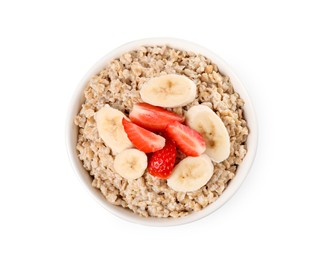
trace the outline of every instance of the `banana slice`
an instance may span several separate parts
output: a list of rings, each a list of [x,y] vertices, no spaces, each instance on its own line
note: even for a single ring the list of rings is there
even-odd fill
[[[136,149],[127,149],[120,153],[115,157],[114,164],[114,168],[117,173],[126,179],[131,180],[136,179],[142,176],[144,173],[147,167],[147,158],[146,154]]]
[[[198,105],[190,108],[186,115],[186,121],[189,126],[200,133],[203,137],[206,143],[206,149],[205,153],[214,161],[218,163],[228,158],[230,151],[230,138],[227,130],[224,124],[219,116],[212,110],[208,107],[203,105]]]
[[[113,154],[117,154],[129,148],[133,147],[132,143],[128,138],[122,124],[122,119],[123,117],[127,118],[122,112],[116,109],[112,108],[108,105],[106,105],[98,111],[95,116],[96,123],[98,132],[100,136],[106,145],[111,148]]]
[[[195,99],[196,95],[196,86],[194,82],[185,76],[173,74],[169,74],[153,78],[146,82],[142,87],[140,93],[141,97],[143,101],[156,106],[167,107],[174,107],[183,106],[191,102]]]
[[[213,174],[214,167],[210,159],[207,155],[204,154],[198,157],[187,157],[177,164],[172,173],[170,177],[167,181],[169,187],[176,191],[184,192],[188,192],[197,190],[203,186],[209,181]]]

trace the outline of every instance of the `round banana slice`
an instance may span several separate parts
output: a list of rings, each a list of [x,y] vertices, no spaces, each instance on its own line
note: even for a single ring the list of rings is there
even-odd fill
[[[227,130],[224,124],[219,116],[212,110],[208,107],[203,105],[198,105],[190,108],[186,114],[186,121],[189,126],[200,133],[203,137],[206,143],[206,149],[205,153],[214,161],[218,163],[228,158],[230,151],[230,138]]]
[[[202,187],[209,181],[213,174],[214,167],[210,159],[207,155],[204,154],[198,157],[187,157],[177,164],[174,169],[170,177],[167,181],[169,187],[176,191],[185,192],[195,191]]]
[[[196,95],[196,86],[194,82],[185,76],[173,74],[169,74],[153,78],[146,82],[142,87],[140,93],[142,100],[147,103],[157,106],[166,107],[174,107],[183,106],[191,102],[195,99]]]
[[[127,118],[122,112],[116,109],[112,108],[108,105],[106,105],[96,113],[95,117],[97,128],[99,135],[106,145],[111,148],[113,154],[117,154],[129,148],[133,147],[131,141],[129,140],[122,124],[122,118]]]
[[[144,173],[147,167],[148,161],[147,163],[147,158],[146,154],[136,149],[128,149],[116,155],[114,162],[114,168],[116,172],[124,178],[130,180],[136,179],[142,176]]]

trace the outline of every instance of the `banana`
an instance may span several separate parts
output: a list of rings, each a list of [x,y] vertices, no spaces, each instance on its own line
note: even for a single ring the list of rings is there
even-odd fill
[[[97,128],[99,135],[106,145],[111,148],[113,154],[117,154],[129,148],[133,147],[132,143],[128,138],[122,124],[122,119],[123,117],[127,118],[122,112],[116,109],[112,108],[108,105],[106,105],[96,113],[95,117]]]
[[[136,149],[127,149],[118,154],[115,158],[114,163],[114,168],[116,172],[124,178],[130,180],[136,179],[142,176],[144,173],[147,167],[147,158],[146,154]]]
[[[143,101],[152,105],[164,107],[176,107],[183,106],[191,102],[195,99],[196,95],[196,86],[194,82],[185,76],[173,74],[169,74],[153,78],[146,82],[142,87],[140,93],[141,97]]]
[[[198,105],[190,108],[186,114],[186,121],[189,126],[200,133],[203,137],[206,143],[206,149],[205,153],[214,161],[218,163],[228,158],[230,151],[230,138],[227,130],[224,124],[219,116],[212,110],[208,107],[203,105]]]
[[[188,192],[197,190],[205,185],[209,181],[213,174],[214,167],[210,159],[207,155],[204,154],[198,157],[187,157],[177,164],[173,170],[171,175],[167,181],[169,187],[176,191],[184,192]]]

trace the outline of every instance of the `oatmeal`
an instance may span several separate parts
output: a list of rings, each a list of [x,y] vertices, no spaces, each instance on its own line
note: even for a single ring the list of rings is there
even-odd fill
[[[120,58],[110,61],[102,71],[91,79],[85,90],[85,100],[79,113],[74,120],[79,129],[77,145],[78,156],[84,167],[92,177],[92,185],[101,191],[109,203],[127,208],[144,217],[170,217],[177,218],[202,209],[217,199],[225,189],[229,182],[235,175],[237,168],[242,161],[246,153],[246,143],[248,131],[243,108],[244,102],[235,91],[228,77],[221,74],[215,64],[204,56],[190,52],[182,51],[165,46],[140,47],[142,48],[123,54]],[[134,104],[142,102],[140,91],[142,87],[149,79],[168,74],[184,75],[196,84],[197,95],[193,101],[185,105],[168,109],[185,118],[189,109],[200,104],[208,107],[220,117],[230,137],[230,153],[227,159],[219,163],[213,162],[213,174],[209,181],[200,189],[190,192],[175,191],[169,187],[166,180],[157,178],[146,171],[142,176],[135,179],[129,180],[116,173],[114,166],[115,155],[100,137],[96,124],[95,114],[107,104],[127,115],[132,109]],[[183,159],[185,155],[178,151],[177,160]]]

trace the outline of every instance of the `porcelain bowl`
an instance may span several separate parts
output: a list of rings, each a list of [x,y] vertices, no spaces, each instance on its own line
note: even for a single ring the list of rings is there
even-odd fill
[[[197,44],[180,39],[168,38],[148,38],[127,43],[111,51],[98,61],[84,76],[76,88],[69,106],[66,130],[66,141],[68,154],[73,167],[74,171],[92,196],[108,211],[121,218],[128,221],[140,224],[154,226],[169,226],[189,223],[202,218],[217,210],[227,202],[239,188],[246,177],[254,160],[257,148],[258,129],[255,112],[253,105],[246,89],[233,71],[226,62],[214,53],[207,49]],[[230,77],[232,83],[236,92],[238,92],[245,102],[244,109],[244,114],[248,125],[249,131],[247,142],[247,154],[238,168],[235,176],[230,182],[228,186],[217,200],[198,212],[193,213],[181,218],[146,218],[138,215],[127,209],[110,204],[101,193],[100,191],[91,185],[92,179],[88,172],[83,168],[82,164],[77,155],[76,147],[78,131],[78,127],[74,125],[74,118],[79,111],[84,100],[84,91],[90,78],[101,71],[105,66],[107,62],[118,57],[124,53],[147,45],[167,45],[174,48],[199,53],[205,56],[218,66],[220,72]]]

